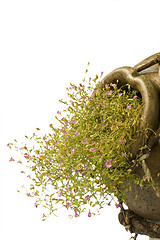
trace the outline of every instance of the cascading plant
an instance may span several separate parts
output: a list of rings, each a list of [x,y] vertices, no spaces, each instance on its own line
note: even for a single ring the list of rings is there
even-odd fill
[[[87,211],[88,217],[98,213],[106,204],[110,205],[111,201],[114,200],[116,207],[120,207],[120,202],[125,201],[125,192],[129,186],[130,180],[142,185],[148,176],[143,176],[142,180],[136,179],[130,174],[135,165],[138,164],[138,156],[133,159],[129,149],[131,145],[140,134],[147,134],[147,128],[139,129],[143,107],[142,99],[137,91],[132,89],[128,85],[118,88],[118,78],[116,83],[107,84],[102,88],[96,87],[103,74],[102,72],[99,78],[97,75],[93,79],[85,77],[80,84],[76,85],[71,83],[67,89],[68,101],[59,100],[64,106],[64,111],[58,111],[55,117],[59,124],[58,128],[50,123],[50,133],[46,134],[40,134],[39,128],[30,138],[26,136],[28,143],[19,145],[16,139],[13,143],[8,143],[8,147],[22,153],[22,158],[18,163],[28,167],[21,171],[31,182],[29,187],[26,191],[26,196],[35,198],[35,206],[41,205],[49,209],[48,213],[43,214],[43,221],[50,214],[54,214],[58,207],[63,206],[71,212],[72,216],[78,217],[82,212]],[[124,178],[128,183],[128,187],[123,184]],[[9,161],[14,163],[15,159],[12,156]]]

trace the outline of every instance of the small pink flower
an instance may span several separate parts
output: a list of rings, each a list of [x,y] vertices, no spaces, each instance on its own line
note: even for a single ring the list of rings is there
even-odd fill
[[[28,198],[30,195],[30,193],[27,193]]]
[[[62,193],[59,189],[58,191],[57,194],[58,192],[58,197],[61,197],[62,195]]]
[[[138,98],[137,97],[136,94],[133,98],[134,99]]]
[[[63,134],[67,134],[67,132],[63,130],[61,131]]]
[[[92,215],[90,211],[88,213],[88,217],[91,217]]]
[[[147,176],[143,176],[143,180],[146,181],[148,179]]]
[[[105,166],[108,168],[112,167],[111,161],[107,159]]]
[[[30,156],[26,153],[25,152],[24,156],[27,160],[29,157]]]
[[[70,186],[68,182],[66,185],[67,190],[70,190]]]
[[[105,84],[105,87],[108,88],[109,86],[109,84]]]
[[[75,212],[75,216],[77,219],[78,216],[78,212],[76,210]]]
[[[100,104],[102,108],[103,107],[106,105],[103,103]]]
[[[10,162],[15,161],[12,157],[11,157],[9,161]]]
[[[118,93],[119,96],[122,96],[122,93]]]
[[[104,72],[101,72],[101,74],[102,76]]]
[[[51,159],[48,159],[49,162],[51,162]]]
[[[48,181],[51,181],[53,179],[49,178],[48,177]]]
[[[116,208],[122,207],[121,206],[121,204],[120,203],[116,204],[118,203],[115,204]]]
[[[116,87],[118,85],[116,84],[112,84],[113,87]]]
[[[91,199],[90,198],[90,196],[88,194],[86,197],[85,195],[85,200]]]
[[[45,218],[46,216],[43,212],[42,218]]]
[[[124,139],[120,139],[120,144],[123,144],[121,145],[125,144],[126,141]]]
[[[31,175],[27,175],[28,178],[31,178]]]
[[[61,114],[61,112],[59,111],[57,111],[57,114]]]
[[[105,94],[110,95],[115,91],[110,90],[108,91],[107,92],[107,93]]]
[[[131,107],[131,105],[127,106],[127,109],[130,109]]]
[[[35,201],[34,205],[37,209],[37,203]]]
[[[71,151],[71,154],[74,154],[76,150],[75,146]]]
[[[59,141],[58,141],[54,144],[57,145],[59,144]]]
[[[74,120],[73,123],[74,124],[78,121]]]
[[[70,205],[69,201],[68,203],[67,201],[65,207],[68,209]]]
[[[95,152],[97,150],[95,148],[91,148],[90,151],[91,152]]]
[[[86,97],[84,96],[82,96],[81,99],[86,99]]]
[[[126,152],[122,152],[121,155],[124,156],[126,155]]]
[[[81,134],[77,131],[73,133],[76,135],[76,136]]]
[[[87,138],[86,140],[84,140],[83,144],[86,144],[88,140]]]
[[[78,189],[76,190],[75,188],[74,191],[75,195],[78,191]]]
[[[23,171],[21,171],[21,173],[26,173]]]

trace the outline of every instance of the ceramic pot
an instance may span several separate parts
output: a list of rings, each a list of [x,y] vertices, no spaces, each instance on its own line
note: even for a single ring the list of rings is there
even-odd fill
[[[119,68],[115,70],[103,78],[98,87],[102,88],[108,83],[117,83],[118,79],[118,87],[125,86],[123,85],[129,84],[133,89],[137,89],[141,95],[144,106],[142,117],[142,121],[140,127],[141,128],[147,123],[152,130],[157,131],[160,124],[160,79],[159,70],[160,54],[155,54],[138,64],[134,67],[125,67]],[[160,176],[157,176],[160,171],[160,144],[158,140],[152,147],[150,154],[145,156],[143,160],[143,164],[137,167],[132,173],[136,176],[138,176],[142,179],[146,172],[150,173],[151,177],[155,184],[157,184],[156,188],[150,187],[141,189],[139,185],[131,183],[131,191],[127,191],[126,196],[126,203],[129,208],[138,215],[142,217],[156,222],[160,222]],[[141,135],[132,145],[130,150],[134,158],[138,153],[139,153],[140,149],[149,139],[153,133],[151,130],[145,138]]]

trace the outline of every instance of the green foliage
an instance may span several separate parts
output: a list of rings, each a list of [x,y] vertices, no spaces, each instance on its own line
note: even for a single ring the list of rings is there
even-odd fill
[[[26,145],[19,146],[17,142],[8,144],[10,148],[15,147],[15,149],[22,152],[23,158],[19,163],[27,165],[29,169],[29,173],[24,173],[31,181],[30,189],[27,192],[27,196],[36,198],[36,207],[40,204],[49,209],[50,214],[54,213],[58,206],[61,205],[73,211],[75,217],[79,216],[81,212],[88,208],[88,216],[98,213],[101,208],[106,204],[110,205],[115,196],[120,201],[125,200],[125,188],[123,185],[124,180],[132,181],[131,169],[136,163],[136,159],[131,161],[130,145],[135,141],[135,137],[140,133],[138,128],[141,121],[141,116],[143,109],[143,105],[141,99],[137,96],[137,92],[126,85],[125,88],[118,88],[116,84],[107,85],[101,89],[96,88],[94,98],[92,95],[96,85],[99,81],[98,75],[93,79],[83,79],[79,85],[75,85],[71,83],[67,89],[69,101],[59,100],[65,107],[63,112],[57,112],[56,118],[60,126],[56,128],[50,123],[51,133],[41,136],[38,127],[36,135],[35,132],[31,138],[25,136],[29,143],[33,142],[31,149]],[[47,215],[43,215],[44,220]]]

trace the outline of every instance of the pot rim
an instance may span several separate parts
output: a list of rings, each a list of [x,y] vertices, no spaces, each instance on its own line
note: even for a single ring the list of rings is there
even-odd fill
[[[101,81],[97,86],[95,90],[101,88],[100,89],[104,88],[106,84],[115,83],[117,83],[117,79],[118,81],[118,87],[124,86],[124,85],[128,84],[134,89],[138,90],[140,93],[142,97],[142,101],[144,104],[142,116],[142,121],[140,125],[140,131],[146,125],[148,126],[147,127],[151,129],[148,133],[147,136],[143,136],[142,134],[136,139],[135,140],[131,146],[130,150],[132,154],[133,157],[137,157],[136,156],[139,152],[141,147],[143,147],[147,140],[150,135],[151,135],[152,131],[156,130],[158,126],[159,110],[159,94],[158,90],[154,84],[152,83],[151,76],[150,77],[143,75],[137,75],[135,74],[135,70],[134,68],[125,66],[125,67],[118,68],[113,71],[104,77]],[[94,91],[92,95],[93,98],[95,95],[95,91]]]

